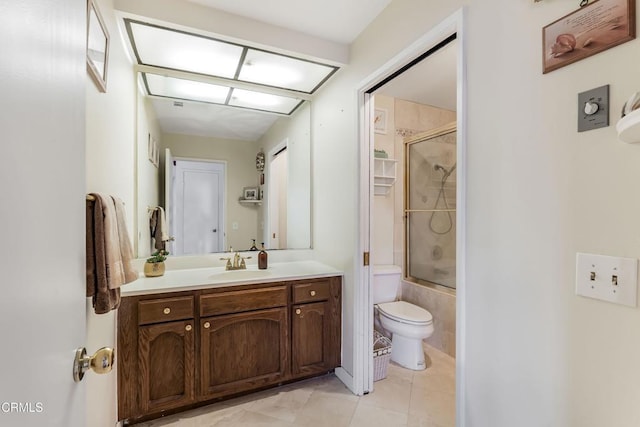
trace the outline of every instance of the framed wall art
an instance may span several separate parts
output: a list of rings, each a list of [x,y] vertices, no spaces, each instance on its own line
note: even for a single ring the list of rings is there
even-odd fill
[[[635,0],[597,0],[563,17],[544,27],[542,32],[543,44],[543,74],[583,59],[635,38]]]
[[[157,140],[149,133],[148,136],[148,159],[155,167],[159,167],[159,149]]]
[[[106,92],[109,49],[109,34],[98,8],[94,0],[88,0],[87,7],[87,38],[86,42],[87,54],[87,70],[100,92]]]
[[[374,116],[374,129],[375,133],[383,134],[387,134],[387,109],[375,109]]]
[[[243,190],[243,199],[248,200],[258,200],[258,189],[255,187],[245,187]]]

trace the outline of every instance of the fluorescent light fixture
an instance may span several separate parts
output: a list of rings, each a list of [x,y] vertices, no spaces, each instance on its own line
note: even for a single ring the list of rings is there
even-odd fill
[[[264,93],[258,92],[235,88],[233,91],[230,99],[228,105],[267,111],[275,112],[283,114],[290,114],[301,103],[300,99]]]
[[[240,62],[244,47],[200,36],[128,20],[128,25],[131,41],[139,63],[160,67],[228,78],[234,78]]]
[[[211,103],[225,104],[230,88],[228,87],[216,85],[189,80],[170,77],[147,73],[142,73],[146,81],[149,94],[152,95]]]
[[[272,53],[249,48],[246,55],[238,77],[238,80],[309,93],[311,93],[329,77],[337,68],[320,64]]]
[[[301,92],[311,94],[325,82],[338,68],[334,66],[326,65],[245,46],[175,29],[125,18],[125,23],[130,42],[138,64],[147,66],[142,73],[145,87],[149,95],[230,106],[289,115],[304,101],[299,98]],[[195,74],[215,77],[211,79],[198,78]],[[188,77],[191,72],[193,76],[193,81],[182,76]],[[181,77],[171,77],[162,74],[177,75]],[[218,84],[202,82],[213,81]],[[167,70],[181,71],[176,73]]]

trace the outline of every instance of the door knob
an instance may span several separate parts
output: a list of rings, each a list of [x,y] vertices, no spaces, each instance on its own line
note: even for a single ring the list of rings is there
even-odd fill
[[[79,382],[83,379],[85,372],[91,369],[98,374],[105,374],[111,371],[115,360],[115,353],[114,349],[108,347],[104,347],[98,350],[91,356],[87,356],[86,349],[84,347],[76,349],[73,368],[73,376],[75,382]]]

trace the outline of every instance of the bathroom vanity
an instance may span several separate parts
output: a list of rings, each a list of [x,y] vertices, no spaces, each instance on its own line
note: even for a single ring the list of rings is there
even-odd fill
[[[163,279],[138,279],[123,295],[118,314],[118,418],[126,424],[153,418],[252,391],[326,373],[340,365],[342,275],[319,263],[301,262],[272,267],[265,272],[246,270],[237,272],[205,271],[169,272]]]

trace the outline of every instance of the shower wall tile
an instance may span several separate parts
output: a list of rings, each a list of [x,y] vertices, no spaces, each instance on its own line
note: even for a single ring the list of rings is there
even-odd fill
[[[403,281],[401,291],[401,300],[406,301],[421,307],[429,311],[433,315],[434,331],[433,335],[426,340],[428,344],[455,358],[456,342],[455,336],[456,326],[456,296],[425,286]]]

